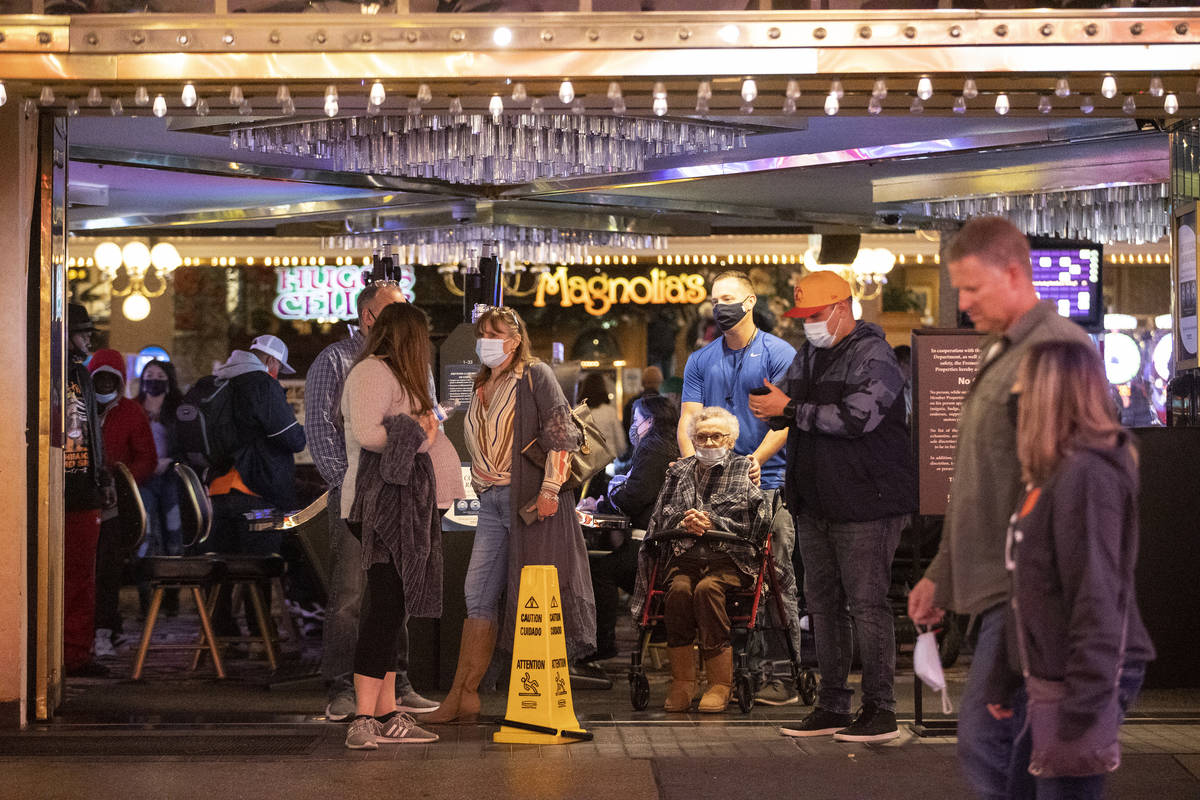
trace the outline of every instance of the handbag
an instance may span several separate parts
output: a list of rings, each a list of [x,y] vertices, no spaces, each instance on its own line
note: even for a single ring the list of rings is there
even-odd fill
[[[1080,735],[1065,738],[1061,729],[1062,703],[1066,694],[1065,682],[1039,678],[1031,674],[1028,658],[1028,647],[1016,591],[1019,571],[1013,566],[1013,606],[1018,654],[1027,694],[1026,723],[1033,741],[1028,772],[1038,778],[1098,776],[1116,770],[1120,764],[1119,730],[1123,715],[1119,698],[1119,681],[1126,647],[1130,598],[1126,596],[1123,626],[1112,695],[1105,707],[1099,710],[1091,723]],[[1013,526],[1009,526],[1010,549],[1013,539]]]
[[[615,458],[607,446],[607,442],[593,419],[587,403],[583,402],[570,410],[570,416],[579,432],[580,440],[579,448],[571,453],[571,466],[569,476],[561,487],[562,491],[572,490],[583,486],[597,473],[606,467]],[[540,468],[544,469],[547,451],[536,436],[520,451]],[[532,392],[532,380],[530,386]]]

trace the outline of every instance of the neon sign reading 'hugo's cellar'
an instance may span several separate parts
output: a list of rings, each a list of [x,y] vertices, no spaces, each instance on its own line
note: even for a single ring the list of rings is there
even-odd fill
[[[652,269],[649,276],[611,277],[606,273],[585,276],[569,275],[564,265],[555,270],[541,275],[534,303],[535,307],[545,307],[547,295],[558,295],[561,307],[583,305],[588,313],[597,316],[607,313],[614,304],[699,304],[707,298],[704,276],[697,274],[669,274],[659,268]]]
[[[277,268],[277,293],[272,310],[277,318],[299,320],[322,319],[350,320],[357,317],[357,297],[364,287],[364,274],[370,271],[360,266],[347,265],[343,266],[308,266]],[[401,271],[400,290],[410,302],[414,299],[413,285],[415,281],[412,269],[404,266]]]

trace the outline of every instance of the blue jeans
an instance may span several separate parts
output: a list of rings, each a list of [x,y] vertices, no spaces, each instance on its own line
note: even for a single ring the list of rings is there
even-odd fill
[[[510,510],[510,486],[497,486],[481,493],[477,526],[470,561],[465,579],[464,592],[468,617],[498,622],[500,613],[499,602],[501,595],[507,587],[508,575],[508,549],[511,523]]]
[[[895,636],[893,616],[887,597],[891,581],[891,565],[906,517],[902,515],[873,521],[840,523],[817,519],[802,512],[795,517],[797,541],[804,566],[804,590],[813,629],[821,680],[817,706],[833,713],[850,714],[852,693],[847,683],[856,636],[862,664],[862,700],[884,710],[894,711]]]
[[[1015,718],[1002,720],[995,720],[986,708],[988,678],[998,658],[1003,658],[1005,611],[1004,605],[997,605],[979,615],[980,628],[963,695],[959,703],[957,754],[968,784],[981,799],[1002,800],[1008,797],[1009,778],[1013,771],[1013,743],[1020,728]],[[1019,693],[1021,706],[1023,715],[1023,693]]]
[[[351,533],[345,521],[341,516],[339,488],[330,488],[327,507],[332,564],[330,571],[326,615],[323,626],[321,673],[333,693],[351,688],[358,631],[366,583],[366,572],[362,567],[360,542]],[[408,643],[406,617],[397,638],[396,690],[399,695],[412,689],[407,673]]]
[[[1107,775],[1102,774],[1082,777],[1036,778],[1028,773],[1032,747],[1032,732],[1025,727],[1026,699],[1023,689],[1014,703],[1014,722],[1019,732],[1013,745],[1013,755],[1008,796],[1014,800],[1091,800],[1103,800]],[[1140,662],[1123,666],[1118,685],[1118,699],[1123,717],[1137,697],[1144,679],[1145,665]]]
[[[145,541],[139,551],[139,557],[160,555],[175,556],[182,554],[183,549],[177,478],[168,471],[154,476],[139,488],[146,512],[148,525]]]

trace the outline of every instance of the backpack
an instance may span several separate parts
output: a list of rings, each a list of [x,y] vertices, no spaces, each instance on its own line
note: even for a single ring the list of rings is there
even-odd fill
[[[188,390],[176,411],[176,436],[179,448],[188,464],[195,468],[205,483],[233,468],[236,453],[241,449],[234,414],[234,392],[229,386],[231,381],[210,375],[198,381]]]

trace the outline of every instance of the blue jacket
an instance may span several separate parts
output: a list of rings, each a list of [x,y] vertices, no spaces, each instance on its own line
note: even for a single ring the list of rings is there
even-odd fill
[[[303,450],[306,443],[304,431],[286,397],[285,389],[267,371],[266,367],[252,352],[234,351],[228,360],[213,373],[217,378],[230,380],[230,387],[233,391],[234,415],[239,437],[246,444],[235,456],[235,466],[245,485],[276,508],[287,511],[294,510],[298,504],[295,488],[294,454]]]
[[[796,404],[796,415],[788,420],[787,465],[785,499],[792,513],[803,512],[814,518],[835,522],[864,522],[910,513],[917,509],[916,467],[906,422],[902,375],[893,352],[877,325],[858,321],[854,330],[834,347],[822,351],[807,343],[801,346],[780,387]]]

